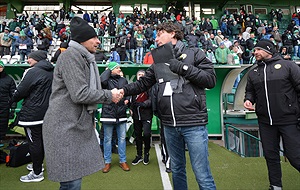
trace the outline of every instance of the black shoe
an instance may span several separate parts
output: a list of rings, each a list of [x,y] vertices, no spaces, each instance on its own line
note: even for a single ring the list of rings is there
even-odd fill
[[[150,156],[149,153],[145,153],[144,156],[143,164],[146,165],[150,164],[149,163]]]
[[[171,168],[166,168],[166,172],[169,173],[171,173],[171,171],[172,173]]]
[[[136,158],[132,161],[132,165],[136,165],[143,161],[143,158],[140,156],[136,156]]]
[[[282,187],[281,187],[270,185],[269,188],[269,190],[282,190]]]

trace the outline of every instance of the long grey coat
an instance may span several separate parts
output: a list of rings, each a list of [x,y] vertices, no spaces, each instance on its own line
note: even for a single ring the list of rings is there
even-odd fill
[[[111,99],[112,93],[108,90],[93,90],[89,88],[90,72],[87,62],[76,49],[71,47],[61,54],[57,62],[54,72],[54,78],[52,88],[52,93],[50,97],[49,107],[44,118],[43,131],[43,136],[47,170],[49,179],[53,181],[64,182],[74,180],[101,170],[104,166],[103,159],[99,144],[98,144],[93,126],[94,116],[87,112],[87,104],[104,103],[111,103]]]

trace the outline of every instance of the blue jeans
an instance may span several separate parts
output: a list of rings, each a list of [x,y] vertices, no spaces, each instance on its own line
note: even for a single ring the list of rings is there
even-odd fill
[[[187,184],[186,167],[185,146],[185,142],[188,148],[191,164],[200,190],[215,190],[216,188],[210,169],[208,157],[208,134],[206,126],[180,127],[164,126],[165,138],[171,161],[172,174],[172,178],[174,190],[187,190],[188,188]]]
[[[137,47],[137,48],[136,63],[140,63],[139,64],[143,63],[143,47]]]
[[[82,178],[76,180],[65,182],[60,182],[60,189],[58,190],[80,190],[81,188],[81,186]]]
[[[111,163],[112,147],[112,142],[113,128],[116,127],[118,142],[118,151],[120,162],[121,163],[126,162],[126,122],[122,122],[124,123],[112,124],[104,124],[103,122],[104,132],[104,159],[105,163]]]

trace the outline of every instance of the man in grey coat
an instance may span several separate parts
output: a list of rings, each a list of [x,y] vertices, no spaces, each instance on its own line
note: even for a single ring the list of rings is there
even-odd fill
[[[100,42],[94,29],[85,21],[78,17],[76,17],[71,20],[70,26],[71,32],[71,40],[69,44],[69,48],[59,56],[54,72],[54,76],[51,95],[48,109],[44,119],[43,130],[43,135],[48,176],[50,180],[60,182],[60,189],[80,189],[81,185],[82,177],[96,172],[100,170],[104,167],[103,157],[94,130],[94,112],[97,108],[97,104],[102,103],[106,103],[117,102],[121,99],[121,95],[117,89],[109,90],[102,90],[99,72],[95,60],[94,54]]]

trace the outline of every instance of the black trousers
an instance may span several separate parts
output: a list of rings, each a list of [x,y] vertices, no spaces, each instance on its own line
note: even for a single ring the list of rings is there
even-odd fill
[[[137,154],[138,156],[142,156],[143,151],[142,153],[143,141],[144,143],[144,154],[145,154],[149,153],[151,140],[151,130],[152,120],[135,120],[134,118],[134,130],[136,138],[136,142]]]
[[[169,156],[167,147],[165,139],[164,130],[164,125],[163,127],[162,123],[160,123],[161,128],[160,131],[161,147],[161,152],[162,158],[163,163],[165,163],[166,168],[170,168],[171,164],[170,162],[170,158]]]
[[[300,128],[296,125],[276,126],[272,126],[264,124],[259,123],[259,129],[265,158],[267,163],[268,173],[270,184],[275,186],[282,187],[282,174],[280,162],[280,137],[282,138],[284,151],[285,156],[287,157],[292,166],[300,172]]]
[[[44,158],[44,150],[42,134],[42,126],[41,124],[33,127],[24,127],[25,133],[26,133],[26,137],[29,143],[29,152],[31,156],[33,164],[33,170],[36,175],[40,174],[42,170],[42,166]]]

